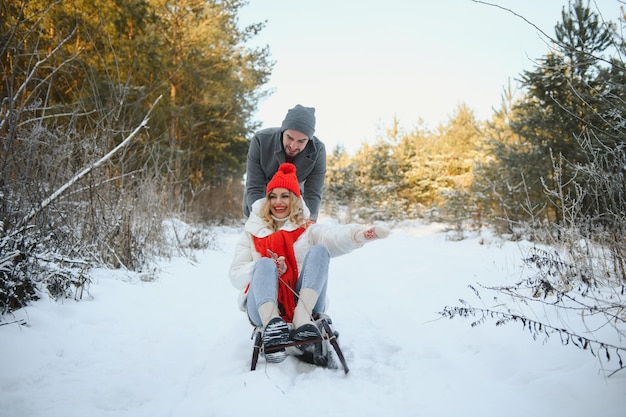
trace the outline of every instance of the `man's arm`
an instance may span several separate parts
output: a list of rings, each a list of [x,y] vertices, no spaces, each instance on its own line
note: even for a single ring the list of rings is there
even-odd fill
[[[311,213],[311,219],[316,221],[318,216],[321,204],[321,200],[326,173],[326,155],[325,146],[320,142],[317,159],[312,171],[306,179],[303,188],[303,197]]]
[[[258,136],[254,135],[250,143],[247,158],[246,183],[246,190],[244,198],[244,215],[248,216],[250,212],[252,204],[259,199],[265,197],[265,189],[266,185],[264,172],[261,166],[261,149],[260,140]]]

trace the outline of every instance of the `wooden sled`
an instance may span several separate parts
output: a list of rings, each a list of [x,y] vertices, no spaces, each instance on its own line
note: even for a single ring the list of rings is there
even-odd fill
[[[304,341],[295,341],[280,345],[265,348],[262,343],[262,329],[256,328],[253,335],[254,343],[251,364],[251,371],[255,371],[259,356],[262,353],[267,353],[285,348],[295,347],[298,348],[308,345],[320,342],[326,342],[330,344],[334,350],[343,368],[345,374],[348,374],[349,370],[345,358],[337,340],[337,334],[332,328],[330,318],[324,315],[317,320],[318,327],[321,327],[322,333],[321,337],[315,339]]]

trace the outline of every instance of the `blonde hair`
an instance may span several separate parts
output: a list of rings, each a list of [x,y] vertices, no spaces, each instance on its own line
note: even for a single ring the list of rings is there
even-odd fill
[[[290,212],[287,220],[299,227],[306,227],[307,222],[304,215],[304,210],[302,200],[290,191]],[[260,216],[268,228],[274,231],[278,231],[278,225],[272,216],[270,208],[271,208],[269,194],[268,194],[261,207]]]

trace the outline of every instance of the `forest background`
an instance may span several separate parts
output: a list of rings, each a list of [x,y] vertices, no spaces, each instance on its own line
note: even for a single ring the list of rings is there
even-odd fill
[[[247,43],[263,29],[263,22],[241,28],[237,16],[245,1],[180,0],[0,1],[0,136],[0,310],[3,316],[37,298],[38,291],[46,291],[56,298],[80,298],[94,265],[143,271],[149,279],[153,259],[208,244],[210,224],[241,221],[241,200],[248,140],[258,126],[252,118],[273,66],[269,47],[250,48]],[[616,22],[604,21],[588,1],[576,0],[565,6],[552,34],[544,34],[553,47],[545,56],[537,57],[535,67],[519,75],[520,91],[504,86],[501,103],[489,120],[477,120],[471,108],[460,103],[448,121],[433,129],[418,127],[407,130],[395,119],[373,144],[363,144],[353,155],[338,147],[329,151],[324,211],[345,221],[393,223],[415,218],[449,223],[460,240],[467,230],[491,227],[507,239],[527,239],[559,249],[538,253],[530,260],[539,274],[513,288],[497,289],[522,299],[536,298],[587,313],[601,313],[623,341],[625,313],[626,257],[624,245],[626,194],[626,85],[624,17]],[[164,224],[173,217],[200,226],[177,236],[174,247],[167,239]],[[493,317],[494,312],[466,306],[449,309],[448,314]],[[601,349],[624,353],[624,346],[595,340]],[[504,310],[495,314],[503,320],[518,320]],[[588,298],[572,304],[572,291]],[[578,335],[581,346],[592,342]]]

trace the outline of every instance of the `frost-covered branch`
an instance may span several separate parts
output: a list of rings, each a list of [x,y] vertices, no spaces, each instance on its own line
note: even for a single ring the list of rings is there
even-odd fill
[[[159,96],[153,103],[148,112],[140,124],[118,145],[112,150],[100,159],[90,166],[78,173],[51,195],[43,201],[26,216],[22,219],[20,228],[27,224],[40,212],[44,209],[61,195],[74,184],[94,169],[100,166],[109,159],[121,149],[125,147],[137,134],[141,129],[145,128],[149,120],[152,111],[162,96]]]
[[[611,352],[615,354],[620,368],[613,371],[609,376],[613,375],[617,372],[626,368],[623,357],[626,353],[626,347],[620,346],[584,336],[562,327],[557,327],[541,321],[530,318],[522,314],[517,314],[510,311],[502,311],[494,309],[469,306],[465,301],[461,300],[461,302],[467,305],[461,306],[446,306],[439,314],[444,317],[451,319],[457,317],[467,318],[472,317],[478,318],[470,324],[473,327],[482,324],[488,320],[495,320],[495,325],[500,326],[512,322],[518,322],[522,324],[524,330],[528,331],[535,341],[541,334],[547,338],[557,333],[563,346],[571,344],[583,350],[588,350],[594,356],[602,352],[608,362],[613,358]]]
[[[66,42],[68,42],[73,36],[77,29],[75,27],[70,34],[66,37],[53,49],[43,58],[36,62],[25,79],[21,84],[12,98],[13,102],[17,101],[18,97],[25,92],[26,88],[30,85],[30,81],[36,76],[37,70],[60,50]],[[66,60],[58,66],[43,80],[38,81],[41,86],[43,82],[48,79],[62,68],[64,64],[68,63],[71,60]],[[0,132],[2,129],[7,119],[7,117],[0,118]],[[29,95],[33,95],[36,89],[33,89]]]
[[[464,300],[460,300],[461,306],[446,306],[439,314],[444,317],[476,318],[471,324],[472,328],[491,319],[498,326],[512,322],[520,322],[524,330],[528,331],[535,340],[540,336],[547,338],[557,333],[563,345],[572,345],[585,350],[589,350],[596,358],[598,352],[602,352],[607,361],[616,358],[619,366],[614,373],[625,368],[624,361],[626,347],[623,343],[626,332],[626,309],[625,288],[618,274],[609,274],[607,266],[600,267],[597,261],[589,261],[593,266],[583,263],[578,259],[574,262],[568,262],[560,258],[557,251],[534,248],[524,261],[532,268],[536,269],[537,273],[515,284],[489,287],[481,286],[483,290],[496,293],[493,306],[487,306],[478,290],[473,286],[469,286],[482,305],[474,306]],[[532,311],[536,311],[535,305],[541,305],[540,310],[547,314],[542,318],[535,317]],[[563,323],[565,316],[573,319],[568,323]],[[511,301],[505,302],[500,296],[507,296]],[[592,256],[592,249],[588,248],[587,256]]]

